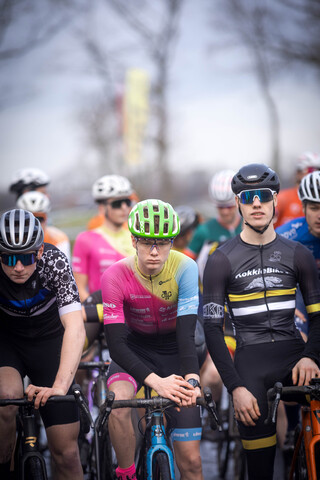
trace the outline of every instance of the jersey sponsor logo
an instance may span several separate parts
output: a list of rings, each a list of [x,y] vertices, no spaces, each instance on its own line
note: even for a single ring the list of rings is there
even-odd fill
[[[146,314],[144,313],[150,312],[150,308],[140,308],[142,309],[134,308],[130,308],[130,311],[134,313],[141,314]]]
[[[170,281],[172,278],[168,278],[170,279],[164,280],[159,281],[159,285],[161,285]]]
[[[270,255],[269,260],[269,261],[273,262],[277,262],[281,261],[281,251],[275,251]]]
[[[261,277],[254,279],[250,284],[245,287],[245,290],[249,290],[255,288],[262,288],[266,285],[267,288],[278,287],[283,286],[282,279],[277,277],[272,276],[269,277],[264,277],[266,278]]]
[[[169,305],[165,307],[160,307],[159,310],[161,312],[165,312],[169,310],[171,310],[177,307],[175,306],[177,305]]]
[[[224,306],[212,302],[203,306],[203,313],[204,317],[209,318],[219,318],[224,317]]]
[[[235,279],[242,278],[259,275],[264,274],[273,274],[271,273],[285,274],[286,272],[274,267],[268,267],[261,269],[262,268],[257,268],[243,272],[239,273],[235,276]]]
[[[117,319],[119,316],[120,315],[117,315],[113,313],[109,315],[104,315],[104,319],[107,320]]]
[[[151,295],[138,295],[130,294],[130,298],[131,300],[138,299],[150,299],[151,297]]]
[[[109,303],[103,302],[103,306],[109,308],[116,308],[116,305],[112,303]]]
[[[172,292],[170,291],[163,291],[161,295],[161,299],[162,298],[166,300],[169,300],[171,298],[172,294]]]

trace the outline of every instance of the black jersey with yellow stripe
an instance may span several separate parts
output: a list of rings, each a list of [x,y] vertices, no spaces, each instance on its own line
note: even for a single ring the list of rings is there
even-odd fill
[[[204,321],[222,325],[224,317],[224,303],[226,298],[236,335],[237,348],[248,345],[300,338],[300,334],[294,324],[295,299],[297,283],[299,283],[311,322],[315,320],[318,328],[320,324],[320,293],[317,268],[313,257],[310,251],[300,243],[291,241],[277,235],[275,240],[265,245],[254,245],[243,242],[239,235],[221,245],[209,258],[204,275]]]

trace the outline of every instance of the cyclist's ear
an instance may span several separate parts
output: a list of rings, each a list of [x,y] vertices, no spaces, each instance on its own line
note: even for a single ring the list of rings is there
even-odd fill
[[[137,240],[132,234],[131,236],[132,244],[135,249],[136,249],[137,245]]]
[[[37,260],[40,260],[42,256],[44,249],[44,244],[42,244],[42,245],[39,249],[37,255]]]

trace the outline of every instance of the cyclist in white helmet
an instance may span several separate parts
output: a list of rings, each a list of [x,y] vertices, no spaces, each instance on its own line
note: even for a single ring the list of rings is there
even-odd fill
[[[108,198],[111,189],[115,189],[116,195],[122,191],[128,192],[131,191],[129,197],[132,201],[132,204],[139,200],[136,194],[133,190],[131,185],[128,179],[124,177],[117,175],[107,175],[100,178],[93,184],[92,191],[92,195],[94,200],[98,207],[98,214],[91,218],[88,223],[87,228],[89,230],[94,229],[103,225],[105,216],[104,209],[104,204],[105,198]]]
[[[231,188],[231,180],[234,172],[230,170],[222,170],[214,175],[211,180],[209,186],[209,193],[217,212],[217,216],[198,226],[190,243],[186,252],[193,258],[197,258],[204,244],[216,241],[221,242],[226,240],[237,234],[241,231],[240,218],[238,214],[234,198]]]
[[[234,197],[231,188],[231,180],[234,174],[233,170],[222,170],[214,175],[211,180],[209,186],[209,193],[217,212],[217,216],[198,226],[188,247],[186,253],[193,258],[197,258],[202,248],[205,244],[210,244],[213,242],[222,242],[238,234],[241,230],[241,220],[238,213]]]
[[[32,191],[36,190],[46,194],[47,192],[46,186],[50,183],[50,179],[48,175],[40,169],[36,168],[25,168],[17,171],[14,175],[8,190],[12,193],[15,193],[18,199],[23,193],[28,191]]]
[[[298,194],[298,189],[301,181],[307,174],[320,169],[320,154],[310,151],[306,151],[301,154],[297,160],[295,178],[295,186],[281,191],[278,196],[278,204],[276,210],[275,223],[274,221],[275,228],[295,218],[302,217],[304,213],[301,201]]]
[[[51,202],[47,195],[39,191],[27,191],[18,198],[16,205],[19,208],[30,211],[38,218],[42,226],[44,233],[44,242],[54,245],[62,251],[63,251],[69,260],[71,256],[70,241],[67,235],[60,229],[52,225],[48,225],[48,213],[51,208]]]
[[[127,178],[117,175],[105,175],[97,180],[93,185],[92,190],[93,197],[98,203],[101,215],[103,213],[103,223],[100,227],[80,233],[77,237],[74,244],[72,264],[75,277],[79,290],[81,301],[83,301],[93,292],[100,289],[100,281],[103,272],[115,262],[133,253],[133,249],[130,234],[127,228],[124,224],[127,220],[132,204],[131,196],[134,191],[130,182]]]

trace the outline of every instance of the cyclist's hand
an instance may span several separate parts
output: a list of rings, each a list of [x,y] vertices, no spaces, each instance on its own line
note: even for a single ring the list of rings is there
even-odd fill
[[[192,396],[192,392],[193,388],[190,384],[185,381],[183,377],[173,374],[167,377],[163,378],[156,375],[152,373],[145,379],[145,383],[151,386],[159,395],[169,399],[180,405],[182,401],[188,401]]]
[[[65,395],[66,391],[65,393],[61,388],[57,388],[41,387],[30,384],[26,389],[25,392],[28,397],[29,402],[30,401],[34,398],[34,405],[37,410],[40,406],[44,406],[50,396],[57,395]]]
[[[196,406],[196,399],[201,396],[201,391],[199,387],[195,387],[195,388],[190,385],[192,389],[193,390],[190,390],[192,394],[193,395],[186,400],[182,400],[182,401],[181,405],[184,407],[192,407]]]
[[[306,323],[307,322],[307,318],[304,315],[300,310],[296,308],[295,311],[294,315],[300,319],[303,323]]]
[[[302,357],[297,363],[292,370],[292,378],[293,384],[298,386],[309,385],[310,379],[316,377],[320,377],[320,370],[316,363],[312,359],[307,357]]]
[[[257,400],[245,387],[237,387],[232,393],[234,410],[235,412],[235,418],[239,421],[243,422],[244,425],[249,426],[254,426],[256,421],[258,420],[261,414],[259,408]]]

